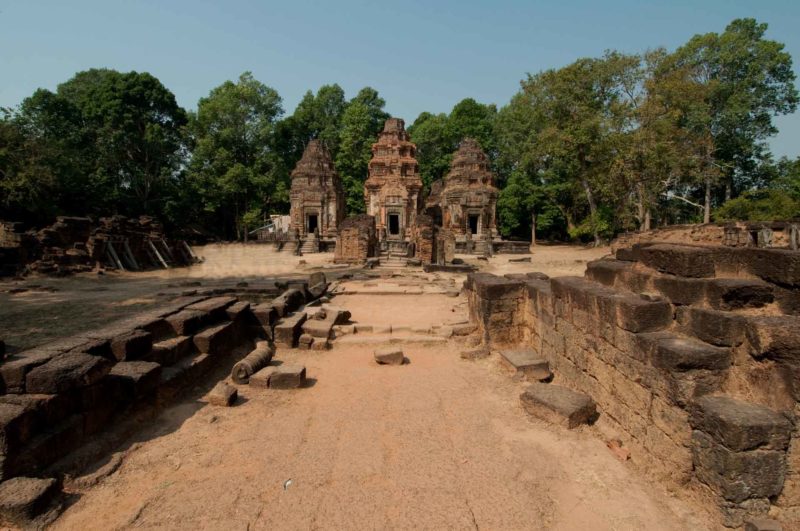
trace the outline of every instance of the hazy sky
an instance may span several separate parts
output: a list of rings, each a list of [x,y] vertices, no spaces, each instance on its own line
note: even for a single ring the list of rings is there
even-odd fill
[[[180,104],[190,109],[215,86],[248,70],[281,94],[286,112],[291,113],[305,91],[329,83],[340,83],[349,99],[365,84],[376,88],[387,102],[387,111],[410,122],[422,111],[447,112],[465,96],[501,106],[508,102],[526,73],[564,65],[579,57],[600,55],[607,48],[633,53],[662,45],[672,50],[698,32],[720,31],[735,17],[753,17],[769,24],[768,37],[782,42],[795,59],[795,71],[800,71],[800,0],[674,0],[659,2],[633,1],[437,0],[340,0],[333,2],[286,1],[129,0],[0,0],[0,106],[14,106],[40,86],[52,89],[80,70],[95,67],[151,72],[174,92]],[[776,155],[800,156],[800,113],[776,120],[781,132],[771,143]]]

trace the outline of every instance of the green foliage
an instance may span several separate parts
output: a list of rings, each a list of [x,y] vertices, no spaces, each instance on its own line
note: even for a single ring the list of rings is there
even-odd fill
[[[202,202],[204,220],[217,219],[213,226],[217,233],[227,238],[245,238],[248,230],[256,227],[259,216],[253,212],[266,213],[286,198],[282,194],[287,190],[286,173],[280,171],[283,167],[275,162],[276,153],[271,149],[276,119],[282,114],[281,99],[275,90],[256,80],[249,72],[241,75],[236,83],[229,81],[212,90],[209,96],[199,101],[197,114],[192,117],[191,128],[195,143],[188,174],[189,181]]]
[[[365,209],[363,184],[367,177],[369,161],[371,157],[371,148],[389,115],[383,110],[385,102],[373,88],[365,87],[349,102],[342,116],[339,134],[339,151],[335,158],[336,169],[342,178],[348,214],[364,213]]]
[[[646,229],[653,225],[709,220],[714,206],[714,220],[796,217],[800,192],[800,160],[773,160],[765,142],[777,132],[773,117],[796,111],[798,100],[792,61],[783,44],[767,39],[767,26],[749,18],[732,21],[723,32],[698,35],[672,53],[660,48],[636,56],[609,51],[599,57],[579,59],[563,67],[526,75],[517,93],[500,109],[466,97],[447,114],[421,113],[409,128],[425,189],[448,173],[454,151],[465,137],[475,137],[490,158],[500,192],[497,209],[500,232],[507,236],[548,238],[607,239],[620,230]],[[348,213],[364,212],[363,191],[373,144],[387,117],[384,101],[374,89],[366,87],[348,102],[340,85],[332,84],[307,92],[291,115],[284,118],[279,94],[247,73],[212,90],[190,116],[178,106],[172,93],[150,74],[96,69],[80,72],[53,91],[40,89],[0,119],[0,217],[43,225],[57,215],[155,214],[172,228],[191,224],[224,238],[243,238],[269,214],[288,211],[290,174],[310,139],[319,138],[328,145],[343,181]]]
[[[493,132],[497,111],[495,106],[480,104],[473,99],[467,98],[456,104],[449,115],[441,114],[436,115],[426,112],[421,113],[408,129],[411,139],[417,146],[417,158],[424,186],[428,190],[432,182],[443,178],[449,170],[453,154],[462,140],[468,137],[476,139],[492,161],[496,158],[496,150]]]
[[[795,196],[790,195],[781,190],[770,189],[768,190],[749,191],[736,198],[727,201],[714,211],[714,221],[759,221],[800,219],[800,200]]]

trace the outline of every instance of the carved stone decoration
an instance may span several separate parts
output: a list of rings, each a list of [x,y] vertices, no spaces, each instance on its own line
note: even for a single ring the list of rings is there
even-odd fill
[[[301,240],[316,232],[321,238],[335,238],[337,234],[337,227],[344,217],[345,202],[341,179],[336,173],[330,153],[327,148],[320,140],[314,139],[308,143],[301,159],[297,164],[291,174],[291,229],[297,231]]]
[[[496,207],[498,191],[494,184],[488,158],[475,139],[466,138],[461,143],[452,161],[450,172],[445,176],[443,186],[439,196],[442,216],[442,224],[444,228],[453,232],[456,237],[470,236],[474,239],[491,240],[497,236],[496,223]]]
[[[420,193],[422,189],[422,182],[418,172],[418,164],[415,158],[416,146],[410,141],[402,119],[390,118],[386,122],[377,142],[372,147],[373,156],[369,164],[369,174],[365,184],[365,202],[368,214],[375,217],[377,231],[380,239],[403,241],[410,237],[409,228],[414,226],[419,207]]]

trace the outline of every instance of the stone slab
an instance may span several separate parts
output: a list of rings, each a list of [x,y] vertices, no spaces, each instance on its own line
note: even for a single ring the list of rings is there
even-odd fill
[[[597,415],[596,403],[588,395],[560,386],[552,384],[535,383],[531,385],[519,396],[523,407],[528,413],[542,419],[571,429],[583,424],[593,422]]]
[[[389,346],[374,350],[374,356],[376,363],[384,365],[402,365],[404,361],[404,354],[402,349],[398,347]]]

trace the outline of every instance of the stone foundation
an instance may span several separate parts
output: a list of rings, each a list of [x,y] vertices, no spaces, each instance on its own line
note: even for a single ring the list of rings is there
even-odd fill
[[[800,522],[800,437],[795,426],[800,390],[800,325],[794,302],[800,282],[800,253],[777,249],[715,248],[654,244],[619,250],[617,256],[628,261],[608,259],[589,263],[585,277],[548,278],[538,273],[500,277],[484,273],[470,274],[465,284],[472,319],[490,348],[517,347],[530,348],[551,365],[555,383],[590,395],[596,402],[602,426],[617,434],[632,451],[633,459],[670,484],[690,485],[716,502],[726,526],[741,526],[746,517],[769,514],[787,522]]]

